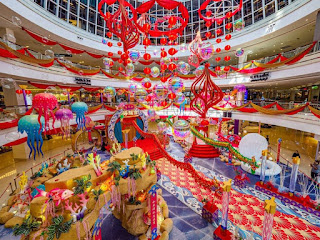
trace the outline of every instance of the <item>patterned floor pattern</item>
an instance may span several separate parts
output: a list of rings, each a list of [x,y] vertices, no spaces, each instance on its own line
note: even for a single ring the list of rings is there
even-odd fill
[[[229,220],[243,229],[252,230],[259,235],[261,235],[263,227],[262,225],[264,216],[263,201],[254,196],[233,190],[232,190],[231,194],[229,216]],[[293,215],[286,214],[277,210],[275,217],[273,232],[273,239],[279,240],[314,239],[320,239],[320,227],[314,225],[305,220]],[[166,175],[174,185],[183,188],[188,189],[195,198],[200,201],[206,196],[212,197],[212,192],[202,189],[189,174],[182,171],[164,159],[157,160],[157,165],[162,174]],[[221,201],[217,198],[216,203],[219,208],[221,208]]]

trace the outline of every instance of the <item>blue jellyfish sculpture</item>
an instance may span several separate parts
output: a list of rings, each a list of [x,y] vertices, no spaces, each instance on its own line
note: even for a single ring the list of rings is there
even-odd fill
[[[76,114],[76,119],[77,127],[78,131],[80,129],[84,129],[85,127],[86,120],[85,117],[85,113],[88,112],[88,105],[86,103],[82,102],[76,102],[72,104],[71,108],[72,112]]]
[[[45,121],[44,117],[40,117],[40,122],[38,120],[38,115],[26,115],[21,118],[18,123],[18,130],[22,135],[25,131],[27,134],[27,143],[30,150],[29,157],[30,158],[33,152],[33,157],[35,161],[36,154],[40,155],[40,152],[43,157],[42,146],[43,145],[42,132],[44,131]],[[40,128],[40,123],[41,121],[41,126]],[[36,143],[36,148],[35,145],[35,141]]]

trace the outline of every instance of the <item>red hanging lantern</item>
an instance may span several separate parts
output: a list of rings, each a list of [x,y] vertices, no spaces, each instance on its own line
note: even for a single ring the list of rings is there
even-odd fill
[[[165,83],[167,80],[167,78],[165,77],[161,77],[160,81],[161,79],[161,82]]]
[[[208,40],[211,36],[212,35],[211,32],[206,32],[205,35]]]
[[[216,51],[218,53],[222,52],[221,51],[221,48],[217,48]]]
[[[148,94],[145,99],[148,103],[149,102],[151,101],[151,98]]]
[[[108,42],[107,44],[110,48],[111,47],[113,46],[112,42]]]
[[[151,73],[151,69],[149,68],[145,68],[144,71],[145,74],[150,74]]]
[[[151,42],[149,38],[145,38],[143,41],[143,45],[147,46],[151,45]]]
[[[209,17],[212,15],[212,11],[208,10],[206,13],[206,16]]]
[[[118,69],[121,73],[123,71],[123,67],[120,66]]]
[[[212,24],[212,22],[210,21],[206,21],[205,25],[208,29]]]
[[[149,23],[147,23],[143,25],[143,30],[147,33],[150,31],[151,27]]]
[[[170,63],[168,67],[168,68],[170,71],[174,71],[176,68],[177,67],[176,64],[172,63]]]
[[[168,98],[172,100],[176,98],[176,94],[172,92],[172,94],[171,92],[168,96]]]
[[[219,43],[217,44],[221,43],[222,39],[221,41],[221,38],[217,38],[216,41],[216,43]]]
[[[120,47],[123,45],[121,44],[123,43],[119,42],[116,44]]]
[[[163,45],[166,45],[167,43],[167,39],[165,38],[161,38],[160,42],[162,46]]]
[[[227,25],[226,23],[226,29],[228,29],[228,30],[232,28],[232,23],[228,23]]]
[[[145,88],[149,89],[151,87],[151,83],[150,82],[146,82],[144,85]]]
[[[221,19],[217,19],[216,21],[218,25],[221,25],[223,22],[223,20]]]
[[[112,33],[110,32],[109,32],[106,34],[108,38],[111,38],[112,37]]]
[[[177,20],[178,19],[174,16],[171,16],[168,21],[169,25],[174,26],[176,24]]]
[[[17,95],[18,94],[22,94],[23,92],[23,90],[19,89],[20,90],[16,90]]]
[[[178,35],[177,37],[177,34],[170,34],[169,36],[169,40],[173,41],[177,39]]]
[[[227,61],[228,61],[232,58],[229,56],[225,56],[224,60]]]
[[[116,60],[118,61],[118,63],[122,64],[123,62],[123,60],[121,59]]]
[[[226,16],[228,19],[232,17],[232,12],[228,12],[226,15]]]
[[[161,102],[161,106],[165,107],[166,105],[167,107],[167,103],[168,102],[165,101]]]
[[[215,72],[216,70],[217,72],[221,71],[221,67],[220,66],[216,66],[215,68]]]
[[[216,57],[215,59],[218,63],[221,59],[221,57]]]
[[[161,55],[162,58],[165,58],[167,56],[167,52],[163,50],[162,50],[160,55]]]
[[[162,64],[161,66],[161,70],[164,71],[167,69],[167,65],[166,64]]]
[[[171,56],[175,55],[178,51],[174,48],[170,48],[168,51],[168,52]]]
[[[129,57],[127,53],[124,53],[121,55],[121,59],[124,61],[126,61]]]
[[[145,53],[144,56],[143,56],[146,61],[149,61],[151,59],[151,55],[149,53]]]
[[[208,126],[209,125],[209,121],[205,119],[201,121],[201,125],[204,126]]]
[[[73,92],[69,92],[70,97],[71,96],[75,94]]]
[[[232,48],[231,47],[230,45],[226,45],[225,48],[226,51],[228,51]]]
[[[112,52],[108,52],[108,56],[112,57],[113,55],[113,53]]]
[[[216,30],[216,34],[219,35],[223,34],[222,33],[222,29],[220,28]]]
[[[119,54],[117,55],[121,55],[122,53],[123,52],[119,50],[117,53]]]
[[[227,41],[231,39],[231,34],[227,34],[225,37],[225,38]]]
[[[227,67],[224,67],[224,71],[226,72],[230,71],[230,67],[229,66],[225,66]]]
[[[27,95],[31,94],[31,90],[25,90],[25,92]]]
[[[130,63],[132,61],[128,59],[126,59],[125,62],[126,65]]]
[[[113,67],[114,63],[112,60],[109,64],[110,67]]]

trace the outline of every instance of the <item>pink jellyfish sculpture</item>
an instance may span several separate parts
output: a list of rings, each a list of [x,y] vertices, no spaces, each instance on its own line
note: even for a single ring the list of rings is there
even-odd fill
[[[57,99],[53,94],[49,93],[39,93],[34,96],[32,103],[33,108],[34,108],[38,111],[39,115],[38,117],[38,121],[40,125],[40,129],[42,129],[41,116],[44,116],[45,121],[44,132],[46,133],[47,130],[49,130],[49,121],[50,115],[52,118],[52,127],[54,130],[55,117],[53,111],[54,108],[57,107],[58,103]]]
[[[60,120],[61,124],[60,129],[61,127],[62,137],[63,138],[65,137],[67,140],[70,136],[70,123],[69,123],[72,118],[73,120],[73,114],[71,110],[69,109],[60,109],[56,111],[55,116],[57,120]]]

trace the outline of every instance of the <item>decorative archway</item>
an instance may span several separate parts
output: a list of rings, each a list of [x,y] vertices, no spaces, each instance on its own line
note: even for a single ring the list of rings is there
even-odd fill
[[[118,141],[115,135],[115,126],[121,116],[124,112],[126,110],[122,109],[118,109],[111,118],[108,125],[108,131],[107,129],[108,136],[110,140],[116,143],[118,143]],[[148,130],[148,121],[147,117],[140,109],[136,108],[134,110],[141,119],[143,123],[143,131],[147,132]]]

